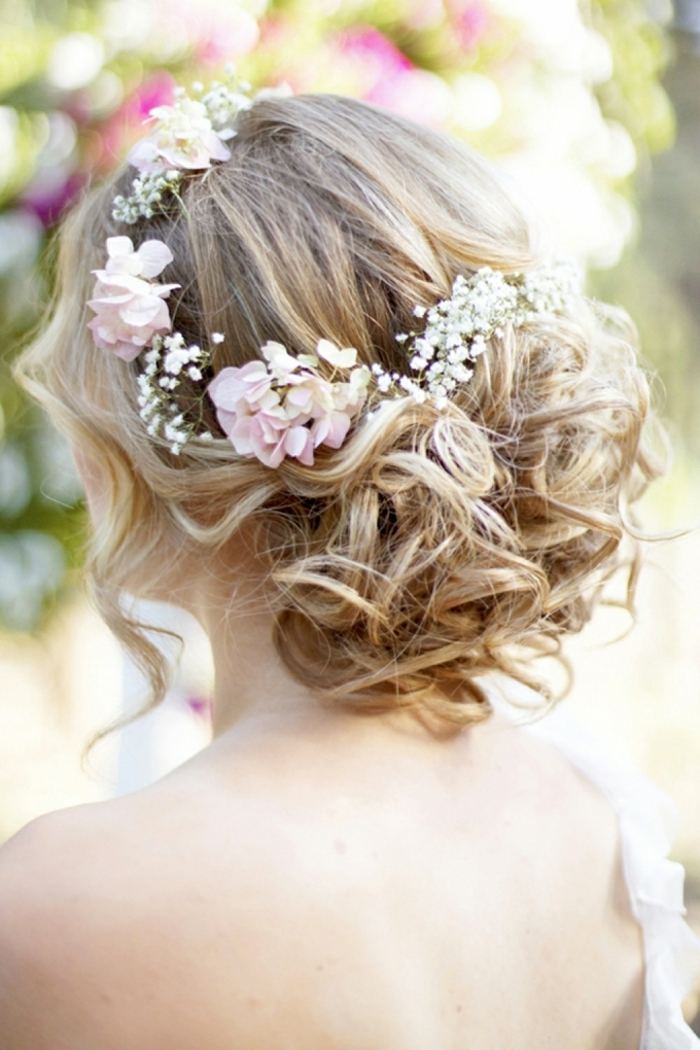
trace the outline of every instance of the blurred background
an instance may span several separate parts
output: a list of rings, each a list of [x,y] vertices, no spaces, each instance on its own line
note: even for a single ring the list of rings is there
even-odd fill
[[[149,108],[171,99],[175,80],[210,79],[230,60],[256,87],[287,80],[295,92],[328,91],[358,96],[459,136],[499,164],[527,205],[588,268],[589,293],[625,305],[639,326],[645,364],[656,372],[655,397],[675,447],[672,469],[645,497],[639,512],[646,529],[700,526],[700,177],[700,0],[551,0],[269,0],[97,0],[0,1],[0,308],[3,338],[0,396],[0,842],[39,813],[132,790],[170,768],[208,742],[210,667],[204,639],[173,609],[154,610],[159,618],[182,626],[191,643],[163,708],[100,743],[85,766],[79,754],[91,733],[142,702],[142,683],[87,604],[79,579],[85,521],[81,490],[64,443],[10,381],[10,361],[39,316],[49,283],[45,253],[61,216],[89,178],[111,169],[138,135]],[[687,868],[686,898],[695,928],[700,924],[700,530],[677,540],[645,545],[647,561],[639,584],[637,627],[619,609],[603,607],[590,627],[566,646],[577,676],[565,703],[621,756],[638,764],[675,800],[679,815],[674,854]]]

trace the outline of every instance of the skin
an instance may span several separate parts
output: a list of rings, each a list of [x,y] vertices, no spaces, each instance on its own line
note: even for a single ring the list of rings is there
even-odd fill
[[[640,931],[630,911],[622,874],[617,821],[607,802],[552,746],[521,731],[500,714],[455,736],[436,737],[406,712],[363,717],[343,710],[326,710],[290,677],[274,648],[254,563],[230,551],[225,565],[179,567],[176,599],[200,617],[212,641],[217,676],[212,744],[150,787],[120,798],[58,810],[33,821],[0,848],[0,1040],[3,1050],[441,1050],[638,1050],[643,997],[643,951]],[[99,479],[92,477],[91,509],[99,507]]]

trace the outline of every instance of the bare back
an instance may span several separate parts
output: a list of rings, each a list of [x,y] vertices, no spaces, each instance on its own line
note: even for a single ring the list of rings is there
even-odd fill
[[[147,790],[105,804],[67,810],[61,840],[67,877],[56,880],[64,900],[43,901],[37,916],[38,929],[72,910],[78,921],[65,924],[65,965],[53,998],[52,1050],[278,1050],[494,1050],[638,1050],[643,1002],[643,952],[640,931],[630,911],[621,868],[616,817],[603,797],[550,746],[495,718],[448,743],[372,740],[372,729],[358,741],[271,738],[222,749],[214,745]]]

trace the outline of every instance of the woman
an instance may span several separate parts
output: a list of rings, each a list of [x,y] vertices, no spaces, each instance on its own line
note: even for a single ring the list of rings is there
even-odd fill
[[[59,290],[51,322],[22,362],[24,380],[69,434],[84,478],[93,526],[90,577],[105,621],[150,671],[156,702],[166,683],[160,658],[120,600],[124,592],[172,601],[198,616],[211,638],[216,674],[212,743],[160,781],[122,798],[58,811],[34,821],[0,849],[0,1026],[5,1050],[144,1048],[354,1050],[686,1048],[700,1045],[682,1017],[680,1003],[698,960],[698,943],[682,919],[682,867],[668,860],[653,785],[620,773],[554,719],[523,725],[522,707],[546,708],[550,695],[532,665],[590,619],[603,582],[620,564],[620,542],[636,533],[627,508],[663,468],[647,447],[648,385],[624,311],[586,300],[565,264],[539,260],[528,223],[491,168],[464,145],[365,103],[327,94],[244,99],[245,87],[230,81],[155,111],[149,133],[114,181],[89,193],[62,230]],[[638,565],[629,572],[630,604]]]

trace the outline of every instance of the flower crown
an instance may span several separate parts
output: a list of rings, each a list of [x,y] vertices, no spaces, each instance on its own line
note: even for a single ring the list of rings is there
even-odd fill
[[[211,442],[214,436],[203,425],[205,396],[213,403],[218,424],[238,455],[257,458],[268,467],[277,467],[286,456],[312,466],[318,445],[339,449],[372,393],[377,400],[409,396],[419,403],[427,400],[444,409],[453,391],[472,377],[476,361],[493,335],[502,335],[504,323],[519,326],[535,315],[566,310],[580,287],[582,274],[575,259],[559,256],[523,272],[505,274],[488,266],[455,277],[450,296],[430,306],[416,305],[412,314],[425,322],[423,329],[393,336],[405,351],[408,372],[388,371],[375,362],[370,366],[357,363],[357,350],[321,337],[313,353],[290,354],[283,344],[269,340],[259,349],[262,356],[237,367],[225,367],[212,376],[213,346],[224,341],[223,333],[212,332],[207,347],[190,344],[173,326],[166,299],[178,284],[157,281],[174,257],[164,241],[147,239],[137,249],[127,235],[106,240],[107,259],[103,269],[92,270],[97,279],[89,305],[95,315],[88,324],[96,345],[129,362],[138,358],[142,367],[137,377],[139,413],[151,437],[163,439],[176,456],[189,441]],[[260,98],[291,93],[287,84],[264,89],[250,97],[250,84],[237,78],[229,65],[225,82],[215,82],[206,93],[201,85],[194,85],[195,99],[179,88],[172,106],[160,106],[149,111],[150,134],[132,149],[128,159],[141,173],[133,180],[131,195],[114,199],[113,218],[129,225],[179,201],[180,184],[188,172],[200,172],[231,157],[226,143],[236,135],[235,116]]]

